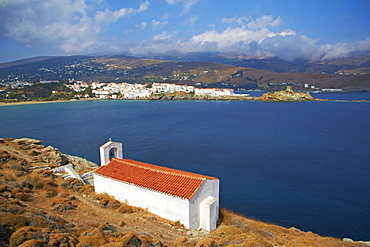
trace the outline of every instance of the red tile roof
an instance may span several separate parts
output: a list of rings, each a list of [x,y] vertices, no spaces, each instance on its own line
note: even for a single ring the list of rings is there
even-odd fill
[[[200,187],[204,181],[208,179],[213,180],[218,179],[213,177],[178,170],[155,165],[145,163],[128,159],[122,159],[112,158],[108,164],[97,169],[94,173],[115,179],[138,186],[152,190],[158,191],[167,194],[187,199],[190,199]]]

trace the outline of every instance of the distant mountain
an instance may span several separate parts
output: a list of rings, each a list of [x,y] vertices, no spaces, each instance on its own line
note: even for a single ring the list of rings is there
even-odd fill
[[[53,56],[42,56],[38,57],[28,58],[25,59],[9,62],[4,63],[0,63],[0,68],[4,68],[16,66],[20,66],[26,64],[37,62],[50,59],[52,58],[56,58]]]
[[[161,54],[157,55],[153,54],[140,57],[145,58],[165,60],[180,62],[188,62],[199,61],[225,64],[243,67],[247,67],[264,70],[269,70],[280,73],[291,72],[316,73],[326,73],[330,74],[339,73],[344,70],[350,70],[363,71],[363,68],[370,69],[370,52],[346,58],[340,58],[322,61],[320,60],[315,61],[309,60],[303,60],[285,61],[277,57],[272,57],[252,58],[240,53],[228,53],[206,52],[188,53],[184,54],[176,52],[173,52],[166,55]]]
[[[197,53],[181,54],[176,52],[165,55],[149,55],[141,58],[124,55],[102,56],[72,56],[50,57],[38,57],[0,64],[0,82],[54,80],[66,80],[71,79],[88,81],[141,83],[162,82],[195,85],[203,87],[226,87],[238,89],[245,89],[282,90],[288,85],[292,85],[294,90],[317,90],[317,88],[340,88],[347,91],[370,91],[370,56],[366,54],[360,56],[322,61],[316,61],[298,60],[289,62],[276,58],[249,58],[242,54],[228,53]]]

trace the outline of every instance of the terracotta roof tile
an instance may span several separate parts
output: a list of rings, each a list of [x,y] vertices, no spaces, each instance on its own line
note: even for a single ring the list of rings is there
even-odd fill
[[[145,163],[128,159],[122,159],[112,158],[108,164],[97,169],[94,173],[104,176],[112,178],[138,186],[183,198],[190,199],[195,193],[206,179],[210,179],[213,180],[218,178],[216,178],[169,168]]]

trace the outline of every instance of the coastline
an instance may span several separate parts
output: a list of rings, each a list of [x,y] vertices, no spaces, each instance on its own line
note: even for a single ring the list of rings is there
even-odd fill
[[[89,99],[71,100],[62,100],[44,101],[30,101],[12,102],[8,103],[4,102],[0,102],[0,106],[5,106],[20,105],[37,104],[54,103],[68,102],[85,101],[94,100],[98,100],[100,99],[91,98],[93,99]]]
[[[32,101],[10,102],[8,103],[4,102],[0,102],[0,107],[4,106],[25,105],[34,104],[57,103],[66,102],[87,101],[102,100],[119,100],[132,101],[136,100],[153,101],[187,100],[204,101],[248,101],[271,102],[306,102],[315,101],[338,102],[370,102],[370,101],[366,100],[340,100],[318,99],[316,98],[300,100],[295,99],[291,100],[275,98],[265,98],[261,96],[259,97],[242,97],[205,97],[183,98],[170,98],[166,97],[160,98],[150,98],[128,99],[104,99],[94,98],[82,99],[74,100],[76,99],[68,100],[64,100],[42,101]]]

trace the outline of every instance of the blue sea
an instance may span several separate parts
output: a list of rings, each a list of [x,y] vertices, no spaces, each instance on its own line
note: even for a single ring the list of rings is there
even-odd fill
[[[88,101],[6,106],[0,107],[0,137],[27,137],[43,140],[43,144],[55,146],[64,153],[80,156],[97,163],[99,162],[98,148],[111,138],[115,141],[124,143],[124,157],[137,160],[217,177],[220,179],[220,205],[248,217],[289,227],[294,227],[326,236],[347,237],[357,240],[370,240],[370,103],[356,102],[347,102],[352,99],[361,100],[370,100],[370,93],[343,93],[341,94],[314,94],[317,98],[340,99],[342,102],[308,102],[276,103],[241,101],[230,102],[222,101]]]

